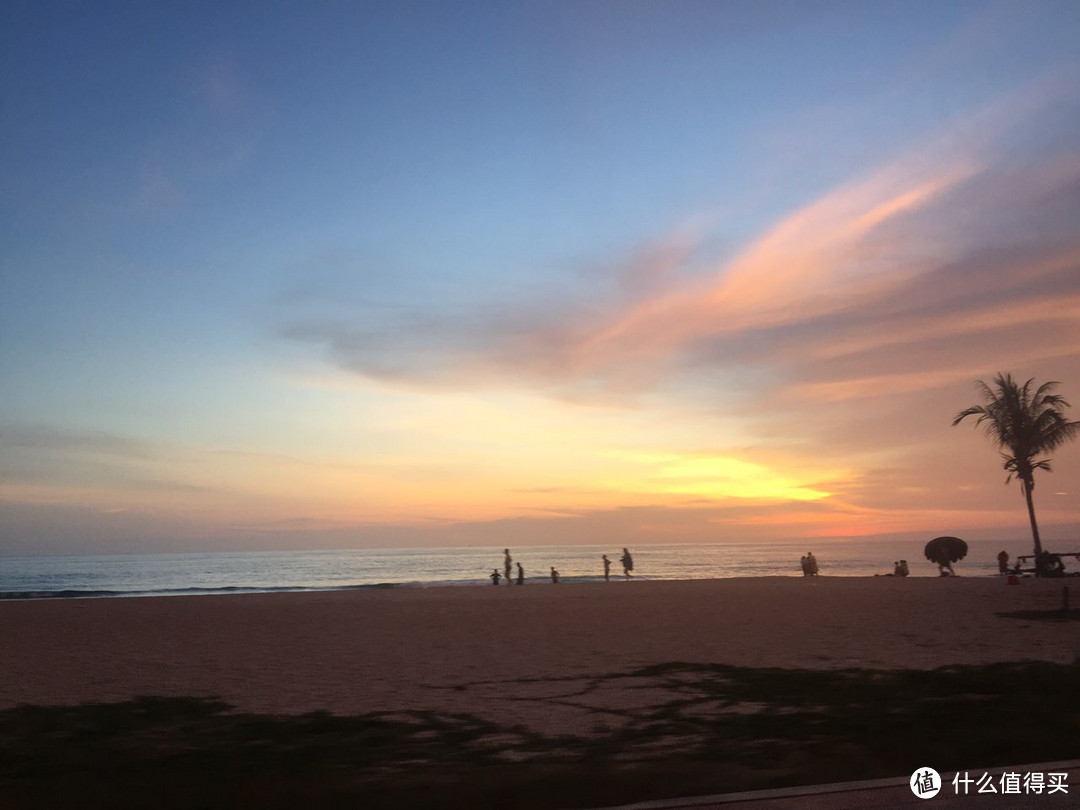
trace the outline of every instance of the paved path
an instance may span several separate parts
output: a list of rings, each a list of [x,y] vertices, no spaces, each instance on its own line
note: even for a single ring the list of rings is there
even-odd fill
[[[930,810],[1055,810],[1080,807],[1080,760],[1065,761],[989,769],[970,769],[967,777],[977,780],[987,773],[998,793],[978,793],[978,784],[971,784],[967,795],[958,795],[952,783],[954,772],[941,773],[944,782],[941,791],[933,798],[921,799],[912,792],[907,777],[687,798],[634,804],[606,810],[770,810],[861,810],[865,808],[922,808]],[[1067,786],[1067,792],[1044,790],[1042,794],[1001,794],[1001,774],[1018,773],[1022,777],[1029,773],[1067,773],[1061,781]],[[1043,781],[1049,783],[1050,779],[1047,775]]]

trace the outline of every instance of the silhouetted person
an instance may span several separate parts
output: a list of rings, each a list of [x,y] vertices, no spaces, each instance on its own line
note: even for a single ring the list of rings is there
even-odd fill
[[[810,572],[808,560],[806,554],[800,558],[801,571],[802,570],[804,577],[810,576]]]
[[[501,579],[501,575],[497,569],[493,569],[493,571],[490,576],[493,585],[498,586]]]
[[[512,560],[509,549],[504,549],[504,573],[508,586],[511,582]]]
[[[906,560],[900,560],[899,567],[899,574],[901,577],[905,577],[909,576],[910,572],[908,564]]]
[[[813,576],[818,576],[818,565],[816,559],[812,553],[813,552],[808,552],[806,558],[808,575]]]
[[[610,575],[611,561],[605,553],[602,558],[603,562],[604,572],[604,577],[605,581],[610,581]]]
[[[553,566],[550,570],[551,572],[551,579],[554,584],[559,584],[559,573]]]
[[[524,585],[524,572],[520,562],[515,565],[517,565],[517,574],[516,585]]]
[[[633,570],[634,565],[632,556],[626,547],[623,548],[623,553],[620,559],[624,572],[624,577],[629,579]]]
[[[1065,576],[1065,566],[1063,561],[1060,556],[1043,550],[1035,559],[1036,576],[1045,577],[1058,577]]]
[[[1009,556],[1006,550],[1002,550],[997,556],[999,567],[999,574],[1005,574],[1008,572],[1008,566]]]

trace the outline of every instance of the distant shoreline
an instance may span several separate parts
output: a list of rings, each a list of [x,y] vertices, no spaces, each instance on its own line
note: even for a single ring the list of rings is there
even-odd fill
[[[491,586],[490,576],[494,568],[505,569],[502,549],[458,547],[433,549],[310,551],[241,553],[196,553],[105,556],[0,558],[0,600],[102,598],[307,591],[382,588],[436,588],[466,586]],[[816,548],[822,576],[843,578],[890,574],[900,559],[907,558],[912,578],[937,577],[936,566],[922,559],[921,545],[912,542],[897,546],[764,546],[755,544],[649,545],[632,548],[637,565],[633,579],[672,581],[770,576],[801,577],[799,557]],[[550,567],[560,570],[562,586],[603,581],[602,551],[612,560],[611,581],[623,579],[617,550],[607,546],[510,546],[514,564],[523,563],[527,586],[550,585]],[[956,569],[961,576],[972,577],[997,574],[1000,547],[973,542],[968,556]]]
[[[25,601],[54,599],[145,598],[183,596],[201,596],[282,593],[324,592],[362,590],[376,590],[403,587],[414,587],[412,583],[373,583],[320,588],[291,586],[257,588],[240,586],[227,586],[216,588],[203,588],[199,587],[125,591],[107,590],[78,590],[6,591],[0,592],[0,600]]]
[[[244,595],[285,593],[324,593],[377,590],[492,587],[491,583],[480,577],[474,580],[458,580],[366,583],[319,587],[309,587],[292,585],[259,587],[251,586],[192,587],[151,590],[72,589],[11,591],[0,591],[0,602],[79,599],[140,598],[191,596]],[[741,575],[686,578],[660,578],[643,575],[633,576],[627,581],[622,575],[612,575],[608,583],[600,576],[560,576],[559,586],[576,586],[590,584],[609,584],[631,582],[714,582],[738,580],[775,579],[804,579],[803,574],[786,573],[754,576]],[[893,578],[891,574],[822,574],[817,578],[851,580]],[[553,585],[548,576],[536,576],[526,580],[525,586],[532,587]],[[1000,574],[975,573],[967,576],[959,575],[955,578],[980,579],[1000,579]],[[912,575],[905,579],[938,579],[938,576]],[[519,587],[504,580],[497,587]]]

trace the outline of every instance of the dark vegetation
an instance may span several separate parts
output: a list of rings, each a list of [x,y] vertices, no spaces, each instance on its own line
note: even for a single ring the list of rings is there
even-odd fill
[[[938,771],[1065,759],[1080,755],[1080,706],[1075,699],[1080,667],[1028,662],[920,671],[804,671],[674,663],[603,676],[529,682],[556,691],[558,703],[583,707],[604,690],[660,690],[655,705],[619,700],[595,711],[595,733],[587,736],[543,736],[518,727],[503,727],[469,716],[421,712],[343,717],[320,713],[297,716],[265,716],[235,712],[220,702],[190,698],[144,698],[122,703],[68,707],[22,707],[0,712],[0,807],[176,808],[317,806],[321,808],[596,807],[666,797],[905,775],[930,762]]]
[[[998,617],[1033,621],[1042,621],[1059,622],[1080,621],[1080,608],[1069,609],[1029,610],[997,613]]]

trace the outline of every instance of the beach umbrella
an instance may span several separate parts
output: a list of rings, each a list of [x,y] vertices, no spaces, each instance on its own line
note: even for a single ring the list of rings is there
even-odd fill
[[[940,536],[929,541],[926,545],[924,551],[925,557],[932,562],[951,569],[951,564],[960,560],[966,556],[968,549],[966,542],[959,538],[950,536]]]

